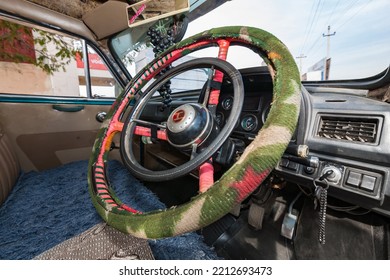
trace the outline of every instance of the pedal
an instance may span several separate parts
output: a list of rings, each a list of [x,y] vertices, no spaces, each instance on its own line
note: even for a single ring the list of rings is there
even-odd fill
[[[299,192],[298,194],[291,203],[287,212],[284,217],[281,229],[281,235],[288,239],[292,240],[293,239],[296,226],[298,218],[298,211],[297,211],[293,209],[294,205],[300,197],[302,194],[302,192]]]
[[[260,230],[262,229],[265,212],[265,208],[257,204],[254,203],[250,205],[248,217],[248,223],[256,230]]]
[[[241,210],[241,204],[239,204],[235,206],[230,212],[230,214],[231,214],[236,217],[239,217]]]
[[[292,240],[294,235],[295,229],[297,223],[297,219],[298,219],[297,215],[288,212],[288,213],[285,214],[282,225],[281,230],[281,235],[286,238]]]

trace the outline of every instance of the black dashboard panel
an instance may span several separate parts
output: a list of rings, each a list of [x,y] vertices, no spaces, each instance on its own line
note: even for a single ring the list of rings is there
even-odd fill
[[[277,169],[280,175],[307,186],[314,186],[313,181],[318,182],[318,178],[327,170],[331,169],[337,173],[336,178],[329,181],[330,188],[329,194],[344,201],[385,214],[390,217],[390,185],[389,181],[390,163],[390,105],[382,102],[372,100],[365,97],[343,93],[322,92],[308,93],[304,88],[303,92],[308,94],[310,102],[308,118],[304,140],[304,144],[308,145],[310,150],[310,156],[319,157],[319,167],[315,169],[300,165],[295,165],[295,169],[278,166]]]

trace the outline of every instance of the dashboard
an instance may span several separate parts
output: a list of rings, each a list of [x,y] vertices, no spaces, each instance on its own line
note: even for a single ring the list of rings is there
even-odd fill
[[[356,95],[355,90],[345,90],[341,92],[331,88],[307,87],[303,83],[302,90],[302,100],[300,116],[298,126],[291,143],[295,145],[305,145],[309,148],[308,159],[315,159],[317,164],[313,167],[309,164],[310,160],[296,160],[287,152],[275,169],[275,174],[287,181],[313,190],[315,184],[326,171],[332,170],[334,177],[328,179],[329,187],[328,194],[340,200],[390,216],[390,104],[373,100],[361,95]],[[230,138],[238,139],[248,145],[254,138],[263,125],[269,111],[272,100],[272,80],[266,67],[260,67],[241,70],[245,91],[244,103],[240,118]],[[233,88],[228,81],[224,81],[221,87],[220,101],[216,109],[216,122],[222,126],[231,113]],[[162,102],[152,101],[145,114],[146,118],[155,121],[164,121],[172,110],[186,102],[196,102],[200,92],[185,95],[172,103],[172,107],[170,111],[163,113],[158,109]]]
[[[328,170],[334,171],[335,176],[329,180],[329,194],[344,201],[390,216],[390,187],[389,183],[390,161],[390,104],[369,99],[363,96],[353,95],[353,91],[340,93],[336,93],[330,89],[323,89],[309,88],[302,88],[306,118],[300,121],[299,126],[305,128],[303,133],[298,137],[310,150],[309,156],[318,158],[318,167],[314,168],[298,164],[293,164],[289,167],[289,162],[281,162],[276,169],[280,175],[299,184],[310,186]]]
[[[243,106],[239,121],[236,125],[232,136],[243,140],[246,142],[253,140],[263,125],[269,112],[272,100],[272,80],[266,68],[257,68],[257,72],[253,72],[253,69],[241,70],[242,78],[244,83],[245,93]],[[229,83],[225,81],[221,89],[220,97],[220,101],[217,107],[216,118],[217,123],[222,126],[231,113],[231,108],[233,99],[232,94],[232,90]]]
[[[306,87],[303,83],[301,111],[297,129],[291,141],[292,146],[303,145],[308,147],[309,152],[306,159],[298,159],[287,151],[275,169],[275,173],[287,181],[312,189],[322,175],[331,169],[334,175],[328,179],[329,187],[328,193],[332,196],[346,202],[390,216],[390,104],[370,99],[354,90],[345,90],[341,92],[336,89],[315,87]],[[231,137],[237,137],[250,142],[256,135],[264,123],[270,108],[272,100],[272,81],[266,67],[241,70],[244,83],[245,93],[244,105],[240,116],[240,120]],[[229,94],[229,85],[222,88],[220,103],[217,109],[217,113],[222,121],[229,115],[229,109],[231,98]],[[312,166],[313,159],[316,164]]]

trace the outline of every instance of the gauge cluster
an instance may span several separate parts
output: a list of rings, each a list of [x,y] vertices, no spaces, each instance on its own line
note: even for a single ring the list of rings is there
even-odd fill
[[[272,82],[268,74],[263,73],[255,75],[243,75],[243,78],[245,90],[245,94],[243,108],[241,112],[239,121],[236,126],[233,132],[234,136],[248,140],[252,140],[264,124],[270,109],[272,98]],[[233,95],[227,84],[226,86],[221,89],[219,106],[218,104],[216,115],[216,122],[220,127],[224,125],[231,113],[233,101]]]
[[[252,138],[256,135],[263,125],[265,121],[270,109],[270,105],[272,98],[272,92],[268,94],[258,94],[250,92],[251,93],[245,93],[246,95],[244,101],[243,109],[240,116],[240,119],[235,128],[234,133],[242,136],[246,138]],[[231,95],[222,92],[220,98],[221,96],[221,101],[217,109],[216,116],[216,121],[219,126],[222,127],[231,113],[232,104],[233,100]]]

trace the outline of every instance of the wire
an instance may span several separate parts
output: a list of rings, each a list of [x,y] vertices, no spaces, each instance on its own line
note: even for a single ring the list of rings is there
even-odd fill
[[[343,212],[347,212],[355,210],[361,207],[355,205],[351,206],[336,206],[328,204],[328,207],[333,210]]]
[[[317,5],[316,8],[315,12],[310,25],[309,30],[305,39],[304,43],[302,47],[302,52],[300,53],[304,53],[304,48],[308,39],[309,39],[313,29],[314,29],[318,22],[318,20],[320,17],[322,10],[323,7],[325,2],[322,2],[322,0],[319,0]]]
[[[349,16],[350,10],[351,12],[360,1],[361,0],[352,0],[352,1],[348,3],[344,6],[340,8],[340,10],[338,14],[338,18],[336,19],[334,23],[332,23],[332,26],[337,26],[348,14]]]
[[[336,4],[333,8],[332,12],[331,12],[329,17],[327,21],[328,23],[328,25],[330,25],[331,19],[332,19],[335,12],[340,2],[340,0],[338,0]]]
[[[359,216],[365,215],[370,213],[371,211],[372,210],[367,210],[367,211],[359,213],[354,212],[350,211],[348,213],[352,215]]]
[[[356,13],[355,13],[340,25],[337,29],[338,30],[339,30],[355,17],[355,16],[361,12],[363,8],[364,8],[373,0],[369,0],[369,1],[365,3],[365,4],[360,7],[361,8],[357,10]]]
[[[304,37],[303,43],[301,49],[301,54],[303,50],[307,40],[309,29],[310,23],[309,25],[310,21],[311,17],[312,19],[312,13],[313,15],[315,4],[315,0],[314,2],[313,0],[312,5],[309,15],[310,15],[307,22],[306,27],[304,34],[305,34]],[[314,16],[313,17],[314,19]]]
[[[318,37],[316,41],[314,41],[314,42],[311,46],[306,53],[307,57],[313,49],[313,48],[317,46],[319,42],[321,42],[322,37],[323,39],[322,35]],[[321,48],[316,48],[316,52],[315,53],[320,49]],[[323,41],[322,41],[323,43],[325,42]]]
[[[345,206],[337,206],[327,203],[327,207],[335,211],[348,213],[349,214],[357,216],[367,214],[371,212],[371,210],[366,210],[368,211],[358,213],[353,211],[360,209],[361,207],[357,205]],[[301,185],[297,184],[298,187],[305,196],[309,197],[313,196],[313,192],[307,193]],[[289,209],[289,212],[291,207],[292,210],[292,205],[298,200],[301,194],[300,192],[298,195],[291,204]]]
[[[311,192],[309,193],[305,191],[301,185],[297,184],[298,187],[301,191],[303,193],[308,197],[311,197],[313,194],[313,192]]]
[[[294,205],[301,196],[302,194],[302,192],[299,192],[298,194],[291,203],[288,210],[289,213],[292,214],[293,208]]]
[[[362,209],[361,207],[356,205],[350,206],[341,206],[329,205],[329,203],[327,207],[333,210],[341,212],[345,212],[349,214],[357,216],[362,215],[363,215],[367,214],[371,212],[371,210],[369,210],[361,212],[354,212],[355,210]]]
[[[322,35],[317,37],[305,52],[304,49],[310,36],[310,34],[316,25],[323,6],[324,5],[320,6],[321,1],[317,2],[317,3],[315,12],[310,25],[309,32],[306,34],[304,44],[301,53],[305,53],[306,56],[313,56],[320,51],[326,42],[322,40],[323,36]],[[350,13],[358,5],[361,0],[353,0],[349,2],[343,6],[340,5],[341,1],[338,0],[333,8],[328,20],[328,25],[330,25],[334,15],[337,10],[340,10],[339,14],[342,15],[337,18],[336,22],[331,25],[335,26],[340,22],[344,15]],[[333,30],[339,30],[343,27],[348,23],[368,5],[372,0],[370,0],[364,4],[360,6],[356,12],[354,13],[344,21]],[[315,4],[313,3],[312,9],[314,9]]]
[[[323,36],[322,35],[318,37],[317,38],[306,52],[306,55],[309,56],[309,55],[314,48],[316,50],[315,54],[316,53],[322,48],[317,48],[319,42],[322,42],[321,46],[322,46],[326,43],[323,41],[322,40]],[[352,0],[351,2],[347,3],[347,5],[343,7],[341,7],[339,8],[343,11],[340,11],[340,15],[344,15],[350,11],[360,0]],[[328,25],[331,25],[331,20],[336,10],[339,6],[340,2],[340,0],[338,0],[338,2],[336,4],[333,8],[332,12],[329,17],[327,26]],[[341,17],[339,17],[336,22],[337,23],[332,24],[333,26],[335,25],[339,22]],[[370,1],[372,0],[368,0]]]

